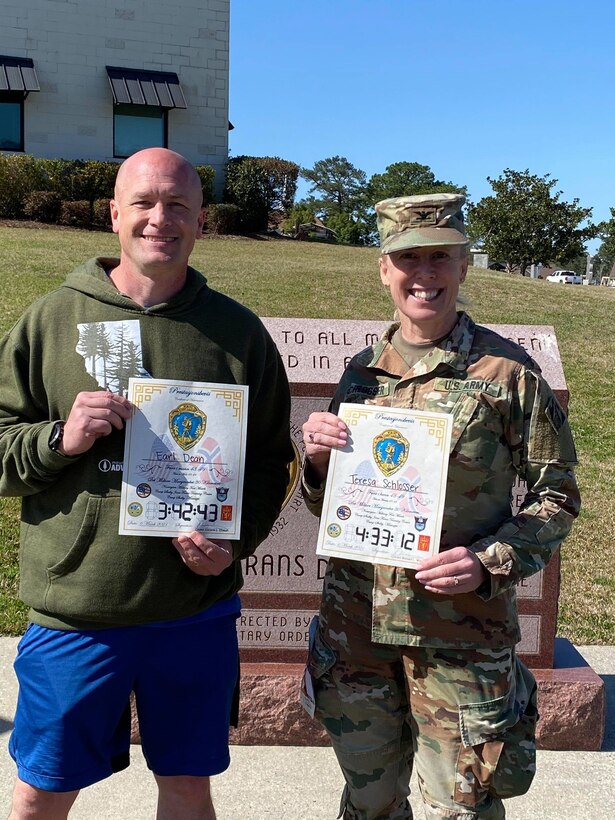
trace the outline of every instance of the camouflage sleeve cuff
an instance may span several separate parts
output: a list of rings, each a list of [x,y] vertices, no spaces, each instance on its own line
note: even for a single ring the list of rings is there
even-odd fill
[[[301,483],[302,492],[308,508],[314,515],[320,515],[325,489],[325,481],[321,481],[313,469],[309,460],[305,459],[303,465]]]
[[[495,597],[503,591],[511,587],[516,583],[512,576],[513,560],[510,551],[510,546],[492,539],[486,538],[469,547],[487,571],[489,577],[474,591],[481,599],[488,601]]]

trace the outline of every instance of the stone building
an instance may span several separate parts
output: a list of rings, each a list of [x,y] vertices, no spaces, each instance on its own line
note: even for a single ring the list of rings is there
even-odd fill
[[[184,154],[191,162],[215,167],[217,190],[221,189],[228,152],[229,0],[178,0],[174,4],[163,0],[2,0],[2,24],[0,28],[0,151],[51,158],[119,160],[138,149],[153,145],[165,146]]]

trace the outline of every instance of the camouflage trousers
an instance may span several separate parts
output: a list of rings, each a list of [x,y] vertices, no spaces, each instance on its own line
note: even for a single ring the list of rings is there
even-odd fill
[[[378,644],[372,642],[368,629],[334,614],[335,624],[321,624],[307,662],[315,684],[316,717],[327,730],[346,781],[339,817],[345,820],[407,820],[413,816],[408,800],[410,775],[415,766],[427,819],[496,820],[506,817],[501,799],[526,793],[535,773],[536,684],[531,672],[515,657],[513,648],[473,650],[460,650]]]

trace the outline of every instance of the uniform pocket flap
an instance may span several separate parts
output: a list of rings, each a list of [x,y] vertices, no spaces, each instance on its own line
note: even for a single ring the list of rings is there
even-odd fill
[[[459,710],[460,732],[464,746],[471,747],[500,738],[509,730],[516,725],[526,713],[534,720],[536,716],[535,702],[536,698],[536,685],[532,673],[516,659],[513,682],[509,692],[502,697],[481,703],[461,704]]]
[[[452,453],[479,405],[478,400],[472,395],[465,393],[460,396],[453,407],[452,412],[452,434],[450,448],[450,452]]]
[[[460,706],[459,712],[460,728],[462,741],[465,747],[472,747],[497,739],[507,730],[514,726],[519,721],[519,714],[516,704],[513,689],[506,696],[482,703],[464,704]]]

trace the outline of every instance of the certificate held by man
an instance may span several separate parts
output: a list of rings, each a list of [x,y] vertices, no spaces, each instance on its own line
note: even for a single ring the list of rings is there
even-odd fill
[[[316,554],[417,569],[422,560],[438,553],[444,505],[452,424],[450,415],[400,408],[342,403],[337,414],[347,424],[349,436],[345,448],[331,452]]]
[[[120,512],[119,534],[128,535],[175,536],[196,530],[211,538],[238,539],[240,535],[241,514],[247,426],[248,386],[138,378],[130,378],[128,397],[136,409],[126,425],[125,450]]]

